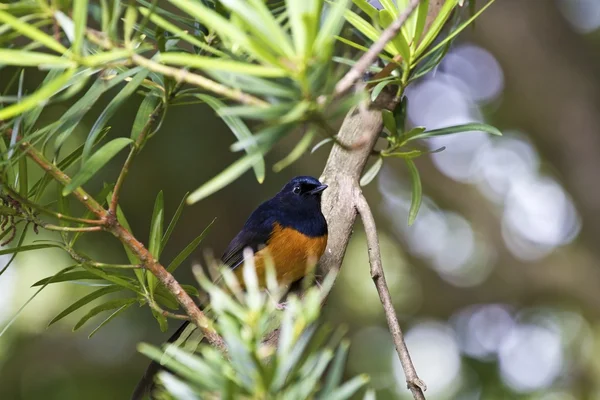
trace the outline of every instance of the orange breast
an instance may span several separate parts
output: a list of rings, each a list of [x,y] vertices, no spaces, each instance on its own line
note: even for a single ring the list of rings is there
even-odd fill
[[[265,286],[265,258],[271,257],[274,263],[277,279],[279,283],[286,285],[290,284],[304,277],[311,269],[315,267],[317,262],[324,252],[327,244],[327,235],[319,237],[309,237],[291,228],[283,227],[276,223],[273,228],[273,232],[265,248],[259,251],[255,255],[255,262],[257,274],[261,286]],[[241,280],[243,268],[239,267],[235,272]]]

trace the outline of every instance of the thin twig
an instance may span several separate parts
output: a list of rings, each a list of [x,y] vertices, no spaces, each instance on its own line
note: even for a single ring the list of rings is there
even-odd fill
[[[131,60],[136,64],[144,67],[150,70],[173,78],[178,82],[186,82],[210,91],[216,94],[221,95],[243,104],[261,107],[268,107],[268,103],[254,96],[245,93],[239,90],[229,88],[205,77],[197,74],[192,73],[183,68],[180,69],[167,66],[146,58],[135,53],[131,55]]]
[[[155,118],[164,109],[164,103],[161,103],[156,107],[148,117],[148,119],[137,138],[134,146],[132,146],[127,158],[121,170],[114,188],[109,207],[109,213],[116,215],[117,208],[120,194],[122,188],[126,177],[129,171],[132,162],[135,156],[139,151],[152,127]]]
[[[99,262],[94,261],[87,257],[76,252],[73,248],[68,246],[63,247],[74,261],[93,267],[98,268],[126,269],[137,269],[142,267],[140,265],[128,264],[110,264]]]
[[[421,0],[411,0],[406,9],[399,15],[397,19],[384,30],[377,41],[361,57],[354,65],[336,85],[333,96],[338,97],[348,92],[357,81],[362,77],[365,72],[377,58],[384,49],[387,44],[399,33],[403,25],[417,7]]]
[[[69,227],[59,226],[51,224],[39,224],[42,228],[53,231],[74,232],[91,232],[102,231],[104,227],[100,226],[80,227]]]
[[[147,300],[150,307],[161,315],[165,317],[175,319],[189,321],[190,319],[191,318],[187,315],[179,314],[170,312],[163,309],[151,298],[147,296],[146,300]]]
[[[418,376],[412,361],[392,303],[391,295],[387,286],[382,265],[379,244],[375,222],[370,208],[364,196],[360,190],[356,190],[356,206],[363,222],[367,241],[370,267],[371,276],[377,289],[385,314],[389,329],[392,335],[393,341],[406,377],[407,385],[411,391],[415,400],[425,400],[424,392],[426,389],[426,385]]]

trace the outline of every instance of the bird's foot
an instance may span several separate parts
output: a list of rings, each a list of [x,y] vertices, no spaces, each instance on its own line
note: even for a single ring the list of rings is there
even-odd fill
[[[287,309],[288,304],[287,302],[283,302],[281,303],[277,303],[275,306],[277,310],[282,311]]]

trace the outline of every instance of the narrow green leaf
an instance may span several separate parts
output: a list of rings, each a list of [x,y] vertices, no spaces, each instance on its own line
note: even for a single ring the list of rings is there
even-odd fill
[[[372,89],[371,94],[371,101],[374,102],[386,86],[394,82],[394,80],[390,79],[386,80],[384,80],[380,82]]]
[[[384,127],[389,131],[390,135],[395,136],[397,135],[398,130],[393,112],[389,110],[385,109],[383,110],[382,111],[382,115]]]
[[[27,245],[9,248],[0,249],[0,255],[19,253],[27,251],[42,249],[51,248],[61,248],[61,246],[56,244],[33,244],[31,245]]]
[[[415,221],[421,204],[422,198],[422,186],[418,170],[414,162],[410,158],[405,158],[405,161],[408,167],[410,173],[412,186],[412,194],[410,210],[409,209],[408,225],[411,226]]]
[[[187,0],[169,0],[169,2],[182,10],[197,21],[219,33],[220,36],[228,39],[235,44],[251,54],[264,60],[264,53],[253,47],[246,32],[239,28],[215,11],[199,2]]]
[[[54,94],[62,89],[74,72],[74,70],[70,69],[41,87],[34,93],[24,98],[21,102],[15,103],[7,107],[0,109],[0,120],[6,120],[29,110],[33,108],[43,106]]]
[[[441,30],[448,19],[451,13],[457,5],[458,0],[445,0],[438,14],[425,34],[422,39],[413,55],[416,60],[433,42],[438,36]]]
[[[81,267],[87,271],[99,277],[108,281],[116,284],[124,288],[126,288],[136,293],[141,293],[140,289],[133,284],[129,279],[122,275],[116,275],[116,273],[112,271],[110,273],[101,269],[96,267],[92,267],[85,264],[81,264]],[[136,269],[135,271],[143,272],[143,271]]]
[[[91,178],[109,161],[119,152],[128,145],[132,143],[132,140],[128,138],[117,138],[106,144],[90,157],[78,173],[74,176],[72,180],[62,191],[63,197],[71,193],[71,192],[87,182]]]
[[[149,242],[149,250],[153,257],[158,260],[160,256],[161,240],[163,234],[164,212],[164,204],[163,193],[161,190],[156,197],[151,223]],[[151,296],[153,296],[154,290],[156,286],[156,279],[154,275],[147,271],[147,281]]]
[[[109,301],[93,308],[77,322],[73,328],[73,331],[76,331],[84,325],[87,321],[101,312],[119,308],[125,305],[129,305],[133,304],[136,300],[135,298],[125,298],[123,299],[117,299]]]
[[[409,45],[405,38],[403,34],[398,34],[390,41],[394,46],[396,50],[396,54],[400,54],[404,60],[410,60],[411,53]],[[383,28],[386,28],[394,22],[395,18],[388,10],[379,10],[379,19],[381,23]]]
[[[468,26],[495,1],[493,0],[489,0],[478,12],[464,22],[441,41],[435,46],[422,56],[421,58],[424,58],[444,46],[452,40]],[[422,47],[422,51],[426,50]],[[419,54],[418,50],[416,54]]]
[[[197,247],[202,241],[208,233],[209,229],[213,224],[216,219],[212,219],[214,220],[203,230],[201,234],[197,237],[180,252],[167,267],[167,271],[173,273],[181,264]]]
[[[481,131],[489,133],[498,136],[502,136],[501,131],[495,127],[484,123],[466,123],[468,124],[463,124],[444,128],[427,131],[415,132],[417,133],[407,135],[406,141],[409,141],[426,138],[437,136],[441,136],[458,133],[466,132]]]
[[[154,317],[157,321],[159,325],[161,332],[166,332],[168,329],[168,323],[167,318],[153,309],[151,311]]]
[[[82,61],[85,65],[94,66],[101,66],[106,64],[115,62],[120,60],[124,60],[131,56],[131,51],[126,49],[115,49],[113,50],[105,51],[90,55],[84,57]]]
[[[222,4],[229,8],[235,13],[237,17],[244,21],[246,29],[253,33],[258,37],[262,39],[261,43],[270,48],[276,54],[287,57],[292,57],[295,55],[290,42],[290,38],[282,29],[266,6],[264,0],[221,0]],[[296,54],[303,54],[301,51]]]
[[[291,35],[295,46],[296,54],[302,55],[306,54],[307,45],[306,40],[308,36],[306,31],[308,27],[307,27],[303,18],[307,10],[309,1],[286,0],[286,10],[288,14],[291,31]]]
[[[231,72],[241,73],[254,76],[263,77],[284,77],[288,74],[285,70],[280,68],[222,59],[185,53],[172,52],[162,53],[156,58],[163,63],[182,66],[190,68],[198,68],[204,70],[217,70]]]
[[[146,127],[149,122],[151,114],[154,112],[160,101],[158,97],[148,94],[144,99],[141,104],[138,110],[136,115],[131,133],[131,140],[136,141],[140,134]]]
[[[73,281],[82,280],[94,280],[103,279],[99,277],[86,271],[74,271],[72,272],[67,272],[62,274],[58,277],[53,276],[42,279],[38,281],[31,285],[33,287],[39,286],[46,285],[50,283],[57,283]]]
[[[110,285],[97,290],[81,298],[66,308],[53,318],[48,324],[49,326],[57,322],[73,312],[96,299],[108,294],[122,290],[124,289],[116,285]]]
[[[313,46],[314,49],[318,49],[317,55],[321,57],[322,59],[331,57],[331,55],[335,38],[340,32],[344,23],[344,13],[349,8],[350,0],[337,0],[331,7],[323,24],[319,30]]]
[[[137,19],[137,8],[134,2],[130,2],[126,9],[124,19],[124,35],[125,43],[129,45],[131,41],[135,24]]]
[[[218,114],[222,117],[228,116],[244,118],[254,120],[261,120],[268,121],[282,118],[285,115],[294,107],[293,103],[285,103],[277,104],[266,107],[246,106],[232,106],[221,109]]]
[[[55,148],[60,149],[62,145],[68,138],[76,127],[91,108],[97,103],[98,99],[101,95],[132,75],[139,73],[143,68],[137,67],[125,71],[109,78],[99,77],[83,96],[61,116],[61,122],[52,133],[60,132],[55,142]]]
[[[197,47],[214,55],[224,57],[225,55],[223,52],[211,46],[188,33],[160,16],[156,13],[151,13],[149,9],[144,7],[140,7],[139,10],[142,15],[149,18],[152,22],[166,31],[173,33],[175,37],[178,37]]]
[[[205,72],[210,76],[219,81],[228,85],[229,87],[239,89],[247,93],[274,96],[289,99],[296,99],[298,96],[298,92],[295,88],[288,85],[281,84],[271,79],[264,79],[257,77],[244,74],[213,70],[209,70]]]
[[[107,33],[109,32],[110,28],[110,10],[108,5],[107,0],[100,0],[101,14],[101,31]]]
[[[345,400],[351,398],[351,396],[369,381],[368,375],[359,375],[348,381],[334,391],[326,400]]]
[[[149,70],[142,70],[132,78],[114,98],[109,103],[98,118],[92,127],[85,143],[82,155],[82,162],[84,165],[87,161],[91,151],[91,149],[96,140],[96,138],[108,121],[115,113],[118,109],[137,89],[148,75]]]
[[[22,197],[27,198],[28,196],[28,187],[29,183],[28,181],[28,177],[27,158],[21,158],[19,161],[19,192]]]
[[[176,225],[181,215],[185,205],[185,200],[189,192],[187,192],[183,197],[177,209],[168,226],[164,235],[161,240],[161,245],[160,250],[161,254],[167,244],[173,231],[174,231]]]
[[[229,116],[222,116],[223,120],[231,130],[238,140],[252,138],[252,134],[241,118]],[[197,94],[194,96],[203,101],[218,113],[223,109],[227,107],[226,104],[211,96],[201,94]],[[265,176],[265,166],[264,159],[262,158],[252,166],[258,182],[263,183]],[[258,146],[256,144],[249,146],[245,149],[248,154],[258,152]]]
[[[349,341],[344,340],[339,346],[336,352],[335,357],[326,378],[322,391],[319,392],[319,398],[323,399],[327,399],[339,385],[343,376],[349,345]]]
[[[14,315],[0,332],[0,338],[4,334],[21,313],[32,300],[52,281],[50,280],[34,293],[17,311]],[[74,267],[69,267],[62,270],[55,274],[52,278],[58,278],[65,273]]]
[[[205,183],[189,195],[186,201],[189,204],[193,204],[209,196],[218,191],[237,179],[256,164],[263,160],[263,156],[262,152],[256,152],[246,155],[232,164],[216,176]]]
[[[294,148],[286,157],[274,164],[273,169],[275,172],[279,172],[290,165],[296,161],[307,151],[311,144],[316,134],[316,129],[311,127],[303,136],[298,142]]]
[[[0,21],[13,27],[13,29],[28,37],[34,41],[39,43],[50,49],[62,54],[68,51],[67,49],[51,36],[38,29],[31,24],[19,19],[4,11],[0,10]]]
[[[128,232],[132,233],[132,230],[130,226],[120,205],[117,205],[117,220]],[[129,248],[124,242],[123,247],[128,259],[130,263],[136,265],[140,264],[140,260]],[[134,272],[139,282],[141,287],[145,290],[146,284],[145,271],[137,268]],[[112,193],[107,194],[107,203],[111,201]]]
[[[164,214],[164,198],[163,193],[161,190],[156,197],[154,206],[150,231],[149,244],[149,250],[155,259],[159,259],[160,255],[160,249],[161,239],[163,234]]]
[[[421,0],[418,7],[416,11],[416,15],[417,20],[416,20],[414,36],[413,45],[416,47],[419,43],[422,34],[424,29],[428,14],[429,4],[429,0]]]
[[[134,302],[130,302],[123,305],[115,311],[110,315],[101,323],[88,335],[88,339],[92,337],[94,335],[104,326],[118,315],[124,311],[131,306]]]
[[[39,67],[40,69],[59,68],[71,68],[77,66],[74,62],[66,58],[45,53],[31,51],[27,51],[20,49],[0,49],[0,65],[11,65],[24,67],[26,66]]]
[[[72,48],[73,52],[77,55],[82,55],[84,36],[87,25],[88,0],[73,0],[73,11],[72,16],[75,27],[74,39],[72,42]]]
[[[350,10],[346,10],[345,15],[347,21],[369,39],[374,42],[378,40],[380,33],[372,25],[357,14]],[[392,43],[388,43],[384,48],[387,52],[393,56],[397,55],[398,53],[397,49]]]
[[[372,19],[374,19],[377,17],[378,11],[373,5],[366,0],[353,0],[353,3],[356,5]]]
[[[375,162],[373,164],[365,173],[360,180],[360,186],[365,186],[367,185],[376,177],[380,170],[383,164],[383,159],[380,155]]]

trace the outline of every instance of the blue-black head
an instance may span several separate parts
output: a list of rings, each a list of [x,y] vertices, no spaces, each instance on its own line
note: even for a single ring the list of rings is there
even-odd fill
[[[277,195],[288,198],[293,202],[315,201],[320,204],[321,194],[328,186],[321,183],[320,181],[313,177],[307,176],[298,176],[289,181]]]
[[[301,176],[291,179],[269,202],[269,208],[274,208],[277,216],[277,220],[281,225],[292,227],[310,236],[319,236],[327,232],[327,226],[326,221],[321,211],[321,197],[323,192],[328,186],[322,183],[314,177],[306,176]]]

